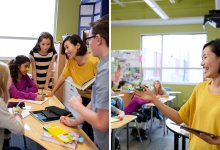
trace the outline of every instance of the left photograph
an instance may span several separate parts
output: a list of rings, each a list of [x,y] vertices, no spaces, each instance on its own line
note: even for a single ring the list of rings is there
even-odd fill
[[[82,150],[109,150],[109,134],[109,57],[109,1],[103,0],[50,0],[46,1],[40,0],[31,0],[33,1],[22,0],[18,2],[9,0],[0,2],[0,16],[3,20],[0,29],[0,90],[0,117],[3,119],[0,127],[0,149],[11,149],[20,150],[24,149],[43,150],[47,149],[58,150],[67,149]],[[9,7],[13,7],[9,12]]]

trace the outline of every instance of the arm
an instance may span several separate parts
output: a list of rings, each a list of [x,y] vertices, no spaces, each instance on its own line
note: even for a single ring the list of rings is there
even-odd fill
[[[27,92],[19,91],[14,84],[15,83],[12,83],[9,89],[10,93],[10,95],[12,98],[21,99],[26,99],[35,100],[35,99],[37,96],[37,94],[31,92]]]
[[[37,81],[36,70],[36,63],[34,59],[31,59],[32,69],[32,77],[35,84],[37,85]]]
[[[54,95],[54,94],[60,87],[64,82],[66,78],[64,75],[64,73],[63,71],[59,78],[56,84],[55,85],[55,86],[52,91],[53,92],[48,93],[48,95],[49,97],[53,95]]]
[[[135,95],[139,98],[144,100],[151,101],[164,115],[172,120],[178,124],[184,123],[183,122],[183,121],[179,115],[177,111],[170,107],[166,105],[159,101],[156,97],[148,88],[144,87],[142,87],[146,90],[143,92],[142,92],[135,90]]]
[[[47,72],[46,78],[46,82],[44,86],[44,90],[45,88],[47,91],[49,83],[51,76],[52,71],[55,60],[55,57],[53,57],[49,65]]]
[[[77,111],[79,113],[81,118],[86,121],[90,124],[95,128],[99,130],[104,132],[108,130],[109,128],[109,113],[107,109],[97,109],[97,111],[95,112],[91,110],[91,103],[89,103],[86,107],[83,105],[82,104],[82,100],[80,96],[73,96],[70,101],[70,103],[71,107]]]
[[[3,100],[1,99],[0,98],[1,103],[0,101],[0,117],[1,119],[0,128],[4,128],[9,129],[12,133],[16,133],[23,134],[24,130],[23,124],[22,123],[20,117],[17,116],[15,117],[11,114],[8,112],[7,107]]]
[[[38,90],[37,86],[31,78],[27,75],[26,76],[27,83],[28,85],[27,86],[28,88],[22,91],[27,93],[30,92],[34,93],[38,92]]]

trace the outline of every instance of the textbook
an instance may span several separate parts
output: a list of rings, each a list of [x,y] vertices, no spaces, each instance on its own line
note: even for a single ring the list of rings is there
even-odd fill
[[[52,135],[45,131],[44,130],[41,136],[41,140],[43,140],[53,143],[66,147],[70,148],[74,150],[75,150],[78,140],[79,136],[79,134],[74,132],[68,132],[69,134],[74,136],[75,138],[72,143],[66,143],[68,144],[62,143],[61,143],[55,139]]]
[[[76,87],[78,89],[83,91],[88,88],[94,83],[96,78],[94,77],[84,82],[81,86],[73,82],[74,87]]]
[[[59,126],[55,124],[52,123],[44,126],[43,125],[43,129],[53,136],[55,139],[62,143],[72,143],[74,139],[75,141],[76,139],[76,137],[75,136],[70,134],[62,128]]]
[[[175,123],[170,123],[178,126],[180,126],[180,128],[185,130],[193,134],[201,134],[199,133],[205,134],[212,137],[212,138],[217,137],[217,135],[203,131],[196,129],[188,127],[184,125],[180,125]]]

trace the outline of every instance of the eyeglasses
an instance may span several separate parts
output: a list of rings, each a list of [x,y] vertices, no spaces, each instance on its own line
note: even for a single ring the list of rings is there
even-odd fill
[[[84,39],[88,42],[90,42],[91,39],[97,36],[95,35],[91,36]]]

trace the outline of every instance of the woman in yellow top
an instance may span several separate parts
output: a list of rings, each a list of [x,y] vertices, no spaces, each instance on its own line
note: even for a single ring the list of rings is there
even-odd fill
[[[155,104],[157,108],[159,108],[164,115],[168,117],[175,122],[179,124],[184,123],[190,127],[193,128],[214,134],[216,135],[216,137],[212,137],[208,135],[202,133],[198,134],[194,134],[190,133],[189,148],[191,150],[202,150],[200,149],[209,150],[220,150],[220,90],[220,40],[219,39],[210,42],[204,45],[202,55],[202,60],[201,65],[203,68],[203,73],[205,78],[211,78],[211,80],[202,82],[195,87],[191,96],[187,102],[182,106],[179,112],[165,105],[159,101],[156,97],[149,89],[145,88],[144,92],[135,91],[135,93],[138,97],[142,99],[149,100]]]
[[[73,82],[79,85],[95,76],[96,76],[96,67],[99,62],[99,59],[93,56],[87,52],[87,48],[86,46],[78,35],[72,35],[65,38],[62,45],[62,51],[61,53],[66,55],[66,57],[68,60],[64,67],[63,71],[53,89],[51,93],[48,93],[48,96],[52,96],[60,87],[68,76],[72,77]],[[84,107],[85,106],[90,102],[91,94],[91,93],[79,91],[79,92],[82,97]],[[92,129],[86,127],[88,126],[84,124],[83,128],[84,130],[93,141]]]

